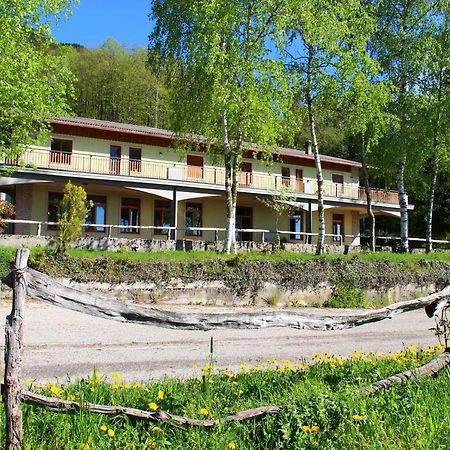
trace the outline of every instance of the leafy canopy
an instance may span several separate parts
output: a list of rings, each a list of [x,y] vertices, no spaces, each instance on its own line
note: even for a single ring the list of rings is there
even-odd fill
[[[0,66],[0,152],[9,156],[19,154],[24,147],[40,138],[47,130],[47,120],[53,116],[67,114],[66,97],[70,90],[71,76],[61,59],[51,54],[50,50],[53,43],[50,30],[50,20],[56,16],[67,13],[73,0],[3,0],[0,4],[0,47],[1,51]]]

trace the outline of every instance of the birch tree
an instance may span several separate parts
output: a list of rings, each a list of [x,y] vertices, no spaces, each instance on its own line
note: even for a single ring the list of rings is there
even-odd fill
[[[358,0],[350,0],[344,3],[331,0],[289,0],[288,13],[280,18],[286,20],[279,26],[285,29],[284,53],[286,57],[286,62],[295,79],[295,84],[307,110],[309,128],[317,175],[317,184],[319,227],[316,253],[320,255],[323,251],[325,231],[324,204],[324,184],[317,133],[317,114],[319,109],[335,107],[340,94],[349,81],[359,72],[358,59],[354,58],[354,50],[364,52],[371,25],[370,19]]]
[[[390,80],[397,89],[390,105],[390,112],[395,115],[396,121],[384,142],[386,153],[385,163],[397,165],[396,175],[401,217],[401,251],[405,252],[409,251],[408,234],[408,199],[406,191],[405,181],[408,159],[418,148],[412,145],[414,133],[412,118],[418,97],[418,89],[420,77],[424,72],[424,65],[426,58],[427,47],[426,43],[429,33],[440,19],[439,11],[441,2],[437,0],[379,0],[374,3],[378,9],[378,29],[372,41],[373,53],[381,65],[384,78]]]
[[[54,42],[51,37],[50,21],[53,16],[66,13],[73,1],[69,0],[10,0],[0,2],[0,151],[2,156],[13,157],[19,155],[27,145],[38,140],[48,133],[48,121],[53,116],[68,113],[67,96],[71,91],[71,76],[62,59],[49,52],[50,47]]]
[[[152,17],[155,21],[155,29],[151,36],[150,46],[163,63],[169,59],[175,60],[179,69],[175,74],[173,88],[174,129],[192,139],[192,133],[201,134],[204,140],[198,144],[223,160],[225,168],[225,185],[227,212],[226,252],[230,253],[235,241],[235,230],[238,177],[244,153],[258,145],[265,155],[269,155],[268,148],[275,143],[282,127],[281,120],[288,103],[286,95],[288,91],[284,81],[280,63],[271,58],[268,44],[274,31],[273,24],[277,15],[282,14],[283,0],[200,0],[196,2],[185,0],[158,0],[153,2]]]
[[[428,119],[423,129],[427,129],[431,132],[428,141],[432,145],[424,145],[425,149],[431,148],[431,172],[429,180],[426,222],[426,252],[429,253],[432,249],[432,230],[434,203],[437,179],[440,171],[450,170],[450,91],[449,87],[450,75],[450,56],[449,5],[447,1],[443,20],[437,24],[437,28],[431,35],[428,48],[426,65],[427,69],[424,75],[422,84],[425,107],[425,111],[421,110],[420,117]]]

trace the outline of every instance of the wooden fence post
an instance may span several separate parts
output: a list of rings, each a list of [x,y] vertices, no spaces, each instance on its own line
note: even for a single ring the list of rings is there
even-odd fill
[[[29,249],[19,249],[16,254],[15,265],[15,270],[13,273],[13,297],[11,313],[6,317],[5,332],[5,348],[4,397],[6,417],[6,450],[16,450],[21,448],[23,435],[22,422],[21,399],[21,372],[23,341],[23,323],[25,308],[26,285],[23,270],[27,267],[27,263],[29,255]]]

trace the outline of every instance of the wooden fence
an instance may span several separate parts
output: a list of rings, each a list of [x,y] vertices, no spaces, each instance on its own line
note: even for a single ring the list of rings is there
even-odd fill
[[[130,408],[83,403],[47,397],[21,389],[21,370],[23,343],[23,323],[25,312],[25,294],[50,304],[99,317],[124,322],[179,329],[204,330],[225,328],[254,329],[268,327],[289,327],[299,329],[327,331],[355,327],[390,318],[397,314],[426,307],[428,316],[450,305],[450,285],[436,293],[418,299],[399,302],[377,310],[372,310],[349,316],[322,316],[303,314],[290,311],[273,311],[261,313],[232,313],[216,314],[180,313],[163,311],[155,308],[147,308],[126,304],[66,287],[46,275],[27,267],[29,249],[17,250],[14,269],[7,282],[13,289],[12,311],[6,318],[5,337],[5,364],[3,394],[6,412],[6,448],[10,450],[20,450],[23,436],[21,402],[45,408],[55,412],[72,412],[84,409],[92,412],[113,415],[125,415],[134,419],[174,423],[202,427],[211,427],[221,423],[278,413],[282,407],[276,406],[263,407],[241,412],[223,419],[213,420],[199,420],[176,416],[160,410],[152,412]],[[436,373],[450,363],[450,353],[447,348],[444,353],[430,363],[415,370],[396,375],[371,386],[366,393],[372,393],[396,383],[402,383],[412,378],[418,378]]]

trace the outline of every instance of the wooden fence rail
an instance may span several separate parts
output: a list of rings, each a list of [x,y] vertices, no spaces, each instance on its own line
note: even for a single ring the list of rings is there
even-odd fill
[[[6,317],[5,338],[5,365],[3,393],[5,401],[6,415],[6,449],[11,450],[20,450],[23,436],[21,408],[21,401],[46,408],[51,411],[66,412],[77,411],[83,408],[90,411],[103,414],[120,414],[143,420],[171,422],[208,428],[218,424],[236,420],[242,420],[280,412],[280,406],[263,407],[241,412],[223,419],[202,421],[176,416],[160,411],[154,413],[123,407],[83,404],[47,397],[21,390],[21,367],[23,343],[23,324],[26,293],[34,298],[50,304],[95,316],[123,322],[127,322],[178,329],[203,330],[226,328],[244,329],[274,327],[289,327],[299,329],[327,331],[345,329],[383,320],[405,312],[425,307],[429,315],[446,308],[450,303],[450,285],[439,292],[418,299],[399,302],[383,308],[349,316],[327,316],[300,314],[292,311],[272,311],[260,313],[214,313],[206,314],[169,312],[154,308],[147,308],[131,305],[76,290],[65,286],[48,276],[27,267],[29,249],[17,250],[15,268],[6,283],[13,287],[13,298],[11,314]],[[447,348],[445,355],[434,363],[430,363],[424,370],[418,372],[410,371],[407,375],[399,374],[373,387],[369,392],[388,387],[395,383],[406,381],[418,375],[434,374],[450,363],[450,356]]]

